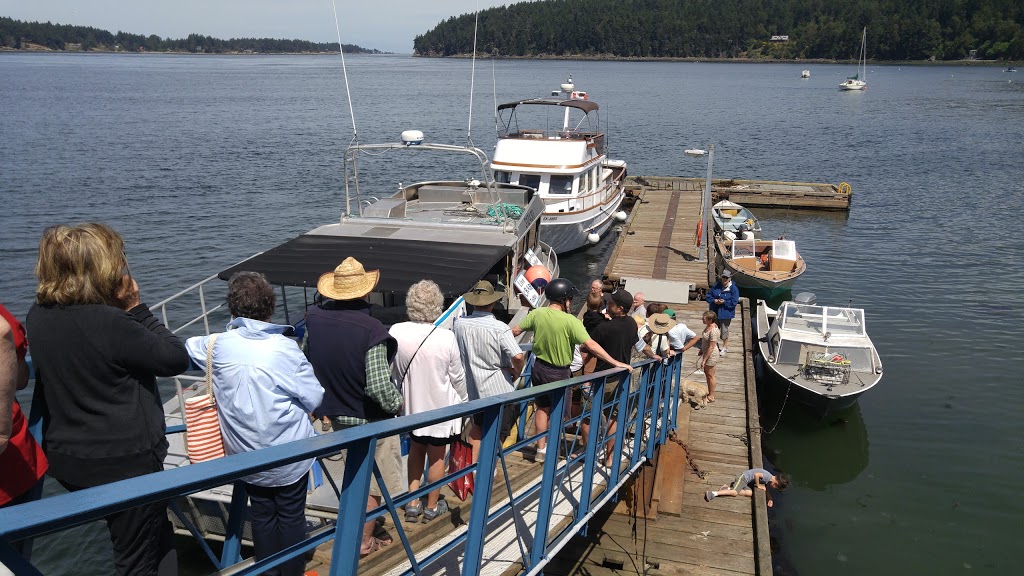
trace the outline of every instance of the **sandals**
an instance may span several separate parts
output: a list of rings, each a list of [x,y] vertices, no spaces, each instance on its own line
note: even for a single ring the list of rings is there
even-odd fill
[[[423,513],[423,521],[428,522],[441,515],[449,511],[449,507],[445,499],[439,499],[435,508],[433,509],[426,509]]]
[[[394,541],[393,537],[382,526],[377,528],[373,534],[373,537],[379,542],[381,547],[385,547],[393,543]]]
[[[360,558],[363,558],[369,555],[383,547],[388,546],[385,542],[375,537],[372,536],[368,545],[365,544],[361,546],[360,551]]]

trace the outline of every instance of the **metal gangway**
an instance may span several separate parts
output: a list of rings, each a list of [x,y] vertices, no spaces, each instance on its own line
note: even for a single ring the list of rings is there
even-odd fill
[[[677,420],[681,375],[681,355],[661,362],[650,360],[634,363],[632,371],[608,370],[536,387],[527,386],[513,392],[419,414],[390,419],[243,454],[239,454],[0,509],[0,561],[19,576],[42,574],[32,561],[19,554],[12,544],[99,520],[112,513],[166,500],[172,513],[187,527],[211,561],[211,572],[221,574],[256,574],[330,543],[330,575],[356,574],[360,568],[360,547],[364,522],[390,516],[398,537],[392,546],[402,546],[407,558],[389,573],[406,574],[458,573],[469,576],[504,572],[516,564],[523,574],[536,575],[576,534],[586,534],[588,522],[600,508],[617,499],[620,488],[654,457],[656,447],[665,443]],[[337,521],[308,533],[303,541],[258,562],[242,558],[243,531],[247,513],[247,498],[241,477],[310,458],[321,459],[349,451],[342,478],[332,479],[338,498]],[[444,421],[480,414],[483,422],[479,461],[434,483],[424,482],[417,491],[392,494],[383,488],[383,505],[366,511],[371,479],[385,486],[373,457],[376,440]],[[438,541],[420,548],[411,544],[403,527],[402,506],[466,474],[475,474],[475,488],[467,519]],[[225,485],[233,485],[221,554],[216,555],[178,504],[191,494]],[[509,456],[528,451],[545,434],[549,453],[533,480],[514,489],[509,472]],[[551,400],[550,428],[544,434],[528,433],[527,406],[543,395]],[[520,407],[519,437],[503,446],[500,440],[502,412]],[[585,422],[604,422],[611,413],[617,422],[614,433],[607,435],[608,427],[595,425],[584,446],[577,435],[565,432]],[[584,400],[581,414],[569,414],[569,396],[578,388]],[[611,467],[603,466],[600,454],[608,440],[614,443]],[[496,475],[498,482],[504,483],[504,496],[494,498]],[[202,315],[185,324],[193,324],[209,315],[204,301]],[[183,427],[168,428],[168,434],[183,432]]]

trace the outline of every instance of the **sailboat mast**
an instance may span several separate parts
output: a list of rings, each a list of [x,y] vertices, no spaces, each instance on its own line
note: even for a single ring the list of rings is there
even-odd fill
[[[866,81],[866,27],[863,29],[862,38],[861,62],[862,68],[862,80]]]

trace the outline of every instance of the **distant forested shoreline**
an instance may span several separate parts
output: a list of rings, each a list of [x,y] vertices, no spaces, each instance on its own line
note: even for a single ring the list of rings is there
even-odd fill
[[[480,11],[476,54],[504,57],[553,57],[615,59],[701,58],[763,60],[845,60],[858,58],[862,28],[867,28],[867,58],[889,61],[948,61],[968,59],[1024,60],[1024,3],[1019,0],[715,0],[546,0],[508,5]],[[445,21],[414,39],[414,54],[422,56],[456,56],[473,52],[475,14],[466,14]]]
[[[278,53],[335,53],[339,51],[339,43],[319,43],[294,39],[248,38],[234,38],[226,40],[197,34],[193,34],[181,39],[162,38],[156,35],[144,35],[121,32],[114,33],[93,27],[34,22],[24,22],[6,17],[0,17],[0,49],[23,50],[104,51],[202,53],[218,54],[249,53],[273,54]],[[384,54],[384,52],[349,44],[342,44],[346,53]]]

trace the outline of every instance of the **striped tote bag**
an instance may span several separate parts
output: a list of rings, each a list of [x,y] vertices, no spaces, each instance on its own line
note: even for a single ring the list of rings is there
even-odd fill
[[[218,335],[214,334],[210,339],[207,349],[206,364],[205,394],[200,394],[185,400],[184,412],[186,427],[186,444],[189,460],[193,464],[225,456],[215,397],[212,390],[212,359],[214,343]]]

